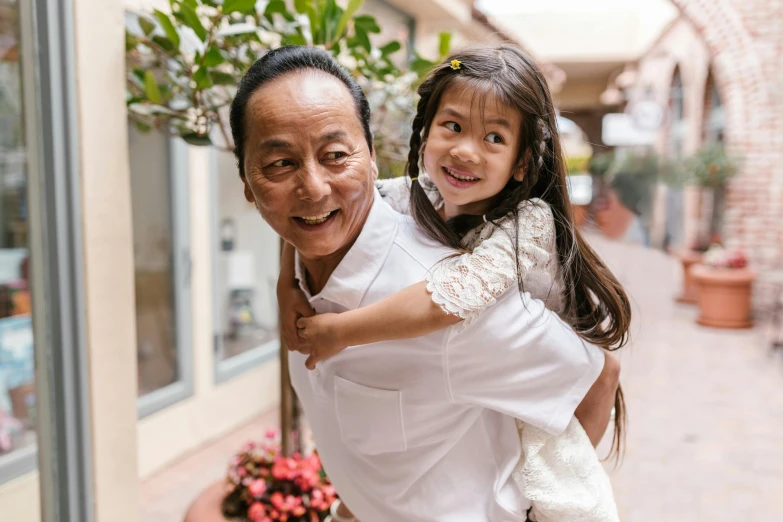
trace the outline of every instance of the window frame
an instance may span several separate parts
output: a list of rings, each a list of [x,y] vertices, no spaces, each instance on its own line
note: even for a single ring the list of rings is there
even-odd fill
[[[221,251],[220,240],[220,211],[219,156],[221,152],[213,147],[210,151],[210,166],[209,170],[211,227],[211,273],[213,333],[213,354],[214,382],[219,385],[277,358],[281,348],[281,338],[274,339],[245,352],[224,360],[220,359],[223,344],[221,328],[221,301],[223,297],[220,278],[218,274],[217,263]],[[237,185],[237,191],[242,189]]]
[[[723,142],[725,139],[725,111],[722,98],[711,69],[707,77],[705,92],[705,116],[703,119],[703,142]]]
[[[687,126],[687,122],[685,98],[685,87],[680,67],[676,66],[673,73],[669,91],[669,127],[666,147],[669,155],[673,157],[680,157],[683,153],[683,149],[685,145]]]
[[[378,3],[395,12],[400,16],[407,19],[407,23],[406,24],[409,30],[407,41],[405,42],[407,51],[406,62],[412,61],[416,56],[415,40],[416,20],[415,16],[393,4],[388,0],[373,0]]]
[[[92,464],[83,264],[82,252],[81,191],[75,69],[73,6],[68,2],[45,0],[32,3],[20,0],[18,4],[20,31],[20,63],[22,79],[23,115],[27,169],[30,271],[34,352],[36,373],[37,445],[10,454],[0,469],[0,483],[34,471],[38,465],[43,522],[91,522],[95,520],[92,481]]]
[[[170,221],[172,228],[172,263],[171,270],[173,282],[175,343],[176,348],[178,380],[157,390],[137,397],[138,416],[140,420],[193,396],[194,392],[194,383],[192,343],[192,265],[189,216],[190,212],[189,202],[190,196],[188,146],[182,139],[170,137],[167,143],[167,166],[170,201]]]

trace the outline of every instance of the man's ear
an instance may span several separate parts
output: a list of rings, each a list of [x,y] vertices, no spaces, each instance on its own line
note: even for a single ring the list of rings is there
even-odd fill
[[[374,181],[378,179],[379,171],[378,171],[376,151],[374,144],[371,150],[371,169],[373,180]]]
[[[246,178],[243,175],[242,180],[244,184],[244,195],[246,200],[250,203],[255,203],[255,200],[252,191]]]

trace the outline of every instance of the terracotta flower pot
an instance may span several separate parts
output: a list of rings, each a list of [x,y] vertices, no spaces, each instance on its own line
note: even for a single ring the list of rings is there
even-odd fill
[[[225,481],[221,480],[211,485],[202,492],[193,502],[185,515],[184,522],[228,522],[232,520],[223,516],[221,506],[226,493],[225,485]]]
[[[631,210],[623,206],[614,190],[610,190],[603,199],[602,203],[595,213],[595,220],[596,224],[604,236],[611,239],[621,239],[627,232],[636,216]]]
[[[682,294],[675,299],[681,303],[696,304],[698,301],[698,286],[691,273],[692,266],[701,263],[703,255],[700,252],[685,250],[678,253],[677,256],[681,263],[683,272],[683,281]]]
[[[722,328],[747,328],[752,326],[751,313],[751,305],[752,285],[756,277],[756,273],[748,269],[713,268],[705,265],[698,264],[690,268],[692,276],[698,285],[698,292],[699,316],[697,320],[700,325]]]
[[[589,206],[585,205],[574,205],[573,209],[575,224],[577,227],[581,227],[585,225],[588,219],[589,210]]]

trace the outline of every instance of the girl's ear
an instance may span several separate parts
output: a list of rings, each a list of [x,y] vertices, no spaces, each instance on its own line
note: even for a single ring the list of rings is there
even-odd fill
[[[526,172],[526,166],[523,164],[519,164],[516,168],[512,176],[518,182],[522,182],[524,179]]]
[[[424,172],[423,160],[425,148],[427,143],[426,138],[421,144],[419,150],[419,157],[418,155],[419,167],[420,171]]]
[[[531,155],[530,149],[529,148],[523,156],[520,162],[516,167],[512,175],[515,180],[519,182],[522,182],[527,172],[527,167],[529,163]]]

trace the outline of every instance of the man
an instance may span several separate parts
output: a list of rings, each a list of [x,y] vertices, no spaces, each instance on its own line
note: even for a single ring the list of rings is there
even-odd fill
[[[582,342],[570,328],[539,303],[511,290],[463,331],[449,328],[421,338],[349,348],[308,373],[303,354],[291,354],[291,378],[311,426],[324,466],[340,495],[363,522],[440,521],[448,522],[523,521],[529,504],[509,477],[521,454],[514,417],[556,434],[564,429],[581,401],[579,418],[592,437],[605,429],[617,384],[618,365],[604,363],[603,351]],[[373,303],[425,278],[426,271],[451,252],[425,238],[412,220],[393,211],[374,190],[374,162],[367,101],[350,76],[324,52],[306,48],[285,48],[270,52],[252,66],[241,83],[231,111],[231,125],[246,199],[256,205],[265,219],[297,252],[296,268],[300,286],[317,312],[339,312]]]

